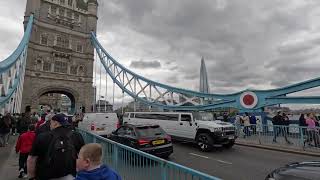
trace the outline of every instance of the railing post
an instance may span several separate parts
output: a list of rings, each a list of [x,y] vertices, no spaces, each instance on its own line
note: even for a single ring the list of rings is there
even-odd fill
[[[303,127],[299,126],[299,130],[300,138],[299,137],[300,141],[300,144],[302,148],[303,151],[305,147],[304,146],[304,136],[303,131],[304,131]]]
[[[161,179],[163,180],[167,180],[167,167],[166,162],[161,162]]]
[[[263,130],[262,131],[263,126],[262,128],[263,125],[260,124],[258,127],[260,128],[257,128],[258,123],[257,125],[256,123],[256,132],[258,132],[258,138],[260,146],[261,144],[261,133]],[[257,129],[258,129],[258,130],[257,131]]]
[[[113,154],[113,161],[114,169],[118,169],[118,151],[119,149],[117,145],[116,144],[112,144]]]

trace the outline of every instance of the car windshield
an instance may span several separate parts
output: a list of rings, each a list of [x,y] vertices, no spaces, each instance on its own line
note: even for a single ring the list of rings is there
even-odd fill
[[[208,121],[212,121],[214,120],[213,115],[212,113],[208,112],[194,112],[193,115],[195,120]]]
[[[165,135],[165,134],[164,130],[159,126],[157,125],[155,126],[145,126],[137,127],[137,133],[140,137],[144,137],[148,138],[157,136],[161,136]]]

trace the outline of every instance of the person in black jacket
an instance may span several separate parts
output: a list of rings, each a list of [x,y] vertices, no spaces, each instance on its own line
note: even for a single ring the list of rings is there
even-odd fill
[[[282,115],[281,117],[281,112],[279,112],[281,111],[277,112],[277,115],[273,117],[272,122],[274,126],[273,125],[274,132],[273,130],[274,135],[273,142],[276,143],[277,143],[276,139],[279,134],[282,134],[284,136],[285,140],[288,144],[293,144],[288,140],[286,131],[284,125],[285,125],[285,121],[283,117]]]
[[[84,141],[81,135],[77,132],[72,130],[68,121],[67,117],[63,114],[57,114],[52,117],[50,124],[50,131],[44,132],[37,135],[35,140],[31,151],[29,156],[27,165],[28,169],[28,175],[31,179],[44,180],[52,179],[57,178],[61,178],[73,180],[76,173],[76,163],[77,155],[84,144]],[[64,148],[60,148],[61,145]]]
[[[305,114],[301,114],[299,118],[299,121],[300,131],[302,131],[302,134],[305,135],[306,135],[306,130],[307,124],[306,123]]]

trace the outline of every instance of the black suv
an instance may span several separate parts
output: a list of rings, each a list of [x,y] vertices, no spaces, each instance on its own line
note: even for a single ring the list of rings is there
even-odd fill
[[[275,170],[268,175],[265,180],[319,180],[320,178],[320,161],[310,161],[312,162],[307,162],[293,163],[289,164],[284,167],[279,168]]]
[[[110,135],[109,138],[114,141],[131,147],[145,152],[156,156],[164,158],[168,158],[173,151],[173,145],[172,147],[171,137],[158,125],[139,125],[125,124],[119,128]]]

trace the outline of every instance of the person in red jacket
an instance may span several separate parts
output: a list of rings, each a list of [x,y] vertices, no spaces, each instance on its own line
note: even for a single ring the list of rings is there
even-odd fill
[[[33,143],[35,138],[35,127],[32,123],[30,126],[29,124],[29,130],[21,135],[20,136],[16,144],[16,153],[19,153],[19,178],[25,177],[27,174],[27,159],[30,152],[32,148]]]
[[[40,119],[38,122],[37,120],[36,127],[34,128],[38,129],[41,125],[45,123],[45,120],[46,114],[42,114]]]

